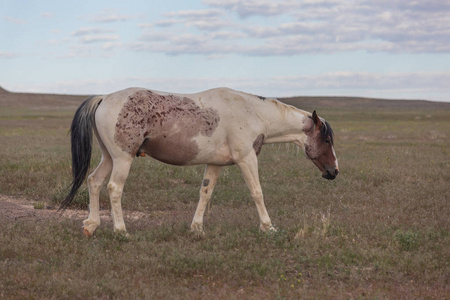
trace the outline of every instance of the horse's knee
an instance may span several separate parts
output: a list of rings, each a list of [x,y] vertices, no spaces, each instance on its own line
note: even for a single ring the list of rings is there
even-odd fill
[[[116,184],[113,182],[109,182],[107,186],[108,192],[111,193],[115,193],[113,192],[117,191],[117,184]]]
[[[87,180],[89,188],[93,190],[99,190],[101,187],[101,182],[98,181],[96,177],[92,174],[90,175],[89,175]]]
[[[122,192],[123,188],[119,185],[114,182],[109,182],[107,186],[108,191],[110,196],[111,201],[115,203],[116,202],[120,202],[120,196]]]
[[[256,190],[252,190],[251,193],[252,198],[256,201],[258,201],[263,198],[263,194],[261,189],[254,189]]]

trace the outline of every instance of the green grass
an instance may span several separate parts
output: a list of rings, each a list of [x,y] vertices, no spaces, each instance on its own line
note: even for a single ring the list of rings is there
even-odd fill
[[[172,167],[147,158],[136,158],[124,190],[123,209],[146,213],[143,218],[125,220],[131,237],[113,235],[111,221],[103,222],[92,239],[85,239],[80,231],[82,218],[0,218],[0,298],[16,299],[31,298],[85,298],[254,299],[412,299],[444,299],[450,294],[450,207],[449,110],[426,108],[373,108],[371,112],[337,107],[319,107],[319,113],[331,123],[336,134],[335,141],[341,172],[335,181],[322,180],[319,170],[292,146],[265,146],[259,156],[261,181],[269,214],[279,231],[273,234],[259,233],[256,210],[238,168],[234,166],[223,169],[212,198],[212,211],[205,218],[206,237],[200,238],[190,233],[189,226],[196,206],[204,167]],[[35,200],[38,211],[46,211],[46,205],[57,206],[65,195],[71,179],[69,139],[67,133],[73,110],[68,110],[59,115],[53,110],[38,111],[21,107],[0,113],[0,193]],[[83,186],[73,206],[86,209],[88,190]],[[101,208],[109,211],[109,201],[105,189],[101,193]],[[93,167],[99,162],[100,154],[96,147],[92,160]]]

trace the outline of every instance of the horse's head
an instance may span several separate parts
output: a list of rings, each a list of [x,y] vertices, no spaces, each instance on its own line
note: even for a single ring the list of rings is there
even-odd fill
[[[339,172],[337,158],[333,146],[333,132],[331,127],[328,122],[318,117],[318,116],[315,110],[309,120],[308,119],[304,129],[307,137],[304,150],[307,157],[312,160],[322,173],[322,177],[329,180],[334,180]]]

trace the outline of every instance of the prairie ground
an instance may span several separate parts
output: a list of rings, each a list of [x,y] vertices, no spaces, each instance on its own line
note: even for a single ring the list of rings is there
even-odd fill
[[[419,101],[395,101],[353,98],[291,98],[282,100],[310,112],[314,109],[332,125],[335,133],[335,148],[339,159],[340,173],[335,181],[324,181],[315,166],[291,145],[264,146],[259,157],[261,181],[269,214],[279,230],[273,234],[259,233],[256,209],[237,167],[224,168],[212,198],[211,210],[205,218],[206,237],[191,235],[189,227],[198,199],[203,167],[173,167],[148,158],[136,158],[124,189],[123,204],[130,238],[113,234],[106,190],[101,193],[102,224],[90,240],[81,235],[82,220],[87,216],[87,188],[83,186],[70,210],[61,216],[55,212],[71,181],[70,146],[68,130],[74,111],[84,98],[76,96],[17,94],[0,91],[0,298],[14,299],[33,298],[131,298],[206,299],[449,299],[450,290],[450,104]],[[91,165],[99,163],[100,154],[96,147]]]

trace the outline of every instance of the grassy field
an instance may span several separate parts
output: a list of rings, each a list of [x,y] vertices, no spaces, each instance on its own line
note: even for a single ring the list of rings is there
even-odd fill
[[[279,232],[269,235],[259,232],[256,209],[237,167],[224,168],[212,198],[211,212],[205,217],[206,237],[200,238],[190,234],[189,227],[197,202],[204,167],[172,167],[147,158],[135,159],[124,191],[123,208],[139,215],[125,219],[131,238],[113,235],[111,221],[106,218],[91,240],[81,235],[82,216],[54,218],[55,208],[65,195],[71,178],[70,145],[67,133],[74,111],[84,98],[72,96],[17,94],[0,91],[0,194],[28,200],[35,208],[33,213],[18,216],[11,213],[11,203],[0,199],[0,299],[65,298],[85,298],[245,299],[449,299],[450,290],[450,104],[415,101],[395,101],[349,98],[291,98],[284,101],[310,111],[315,109],[332,124],[335,134],[335,148],[339,159],[340,173],[335,181],[324,181],[315,166],[292,146],[265,146],[260,155],[260,175],[268,211]],[[73,208],[86,209],[87,191],[83,186]],[[109,211],[109,202],[105,189],[101,196],[101,209]],[[93,166],[101,159],[97,148],[93,157]]]

